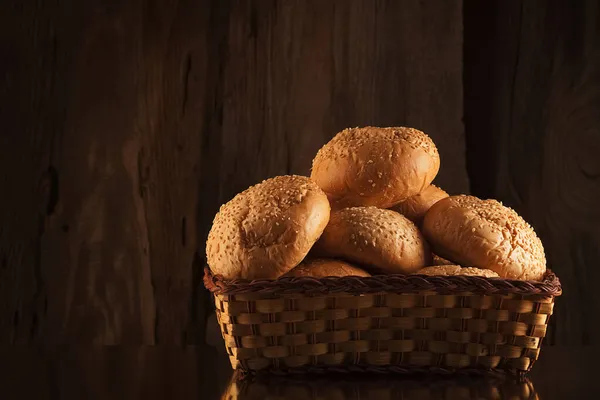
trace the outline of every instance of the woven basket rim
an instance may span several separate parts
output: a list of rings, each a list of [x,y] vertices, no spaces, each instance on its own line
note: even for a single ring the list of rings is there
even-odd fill
[[[517,371],[500,368],[468,367],[461,368],[434,366],[379,366],[345,365],[343,366],[306,366],[297,368],[257,370],[236,369],[232,376],[232,382],[257,382],[273,380],[295,382],[306,382],[306,377],[310,375],[310,380],[314,382],[335,380],[337,382],[354,382],[358,379],[373,381],[379,379],[384,380],[391,375],[402,375],[404,380],[426,385],[437,382],[473,382],[473,379],[480,379],[496,383],[502,383],[510,380],[516,383],[531,383],[526,377],[525,371]]]
[[[204,269],[204,286],[214,294],[228,294],[259,293],[275,295],[288,294],[302,294],[313,295],[335,293],[363,294],[382,293],[412,293],[428,291],[434,291],[440,294],[453,294],[466,293],[496,295],[503,294],[560,296],[563,292],[559,279],[549,268],[541,281],[528,281],[498,278],[489,278],[474,276],[429,276],[416,274],[412,275],[395,274],[366,277],[351,276],[318,278],[306,277],[281,277],[273,280],[265,279],[252,280],[242,279],[229,280],[220,275],[213,275],[208,267]]]

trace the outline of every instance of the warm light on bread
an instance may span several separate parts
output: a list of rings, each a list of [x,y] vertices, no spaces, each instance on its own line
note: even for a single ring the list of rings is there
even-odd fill
[[[241,377],[267,371],[282,375],[313,370],[325,374],[332,372],[404,371],[420,373],[427,369],[451,372],[483,368],[522,376],[536,362],[556,299],[563,291],[559,280],[545,265],[544,249],[534,231],[516,212],[492,200],[482,200],[472,196],[451,196],[431,183],[439,168],[439,156],[431,140],[422,132],[409,128],[365,128],[345,129],[321,149],[313,161],[312,178],[290,176],[273,178],[246,190],[221,208],[206,243],[209,268],[204,268],[203,283],[214,299],[217,322],[233,369],[240,371]],[[249,281],[223,279],[217,276],[253,279]],[[382,392],[363,396],[378,400]],[[282,398],[288,398],[290,391],[279,391]]]
[[[355,206],[373,206],[388,208],[420,192],[430,185],[439,170],[440,162],[438,150],[428,135],[416,129],[404,127],[381,128],[377,127],[348,128],[339,133],[329,142],[320,149],[313,161],[311,177],[326,192],[333,209]]]
[[[286,273],[300,263],[320,236],[329,220],[330,206],[326,196],[320,188],[307,177],[297,176],[279,176],[265,181],[249,188],[221,207],[214,219],[212,228],[209,234],[206,248],[207,260],[212,273],[222,275],[226,278],[264,279],[274,279]]]
[[[316,250],[321,254],[331,257],[337,257],[363,265],[366,270],[372,273],[411,273],[427,265],[431,265],[431,253],[427,244],[421,233],[415,225],[405,217],[393,211],[371,207],[352,207],[333,212],[330,221],[316,246]]]
[[[437,202],[426,214],[423,224],[423,231],[436,254],[454,261],[461,265],[489,269],[496,272],[500,277],[512,279],[533,280],[541,280],[546,270],[546,260],[542,244],[532,228],[513,210],[494,200],[482,200],[473,196],[460,195],[448,197]]]
[[[488,269],[483,269],[472,267],[463,267],[456,265],[441,265],[437,266],[431,266],[418,270],[415,274],[425,275],[432,276],[455,276],[459,275],[470,276],[479,276],[489,278],[500,277],[497,273]]]
[[[334,276],[335,277],[352,276],[367,277],[371,275],[362,269],[341,260],[331,259],[310,259],[304,261],[296,267],[284,275],[284,277],[313,277],[317,278]]]
[[[451,261],[439,256],[435,254],[432,254],[432,264],[433,266],[448,265],[456,265],[456,262]]]
[[[532,228],[513,210],[494,200],[484,200],[468,195],[449,196],[444,190],[431,184],[441,166],[438,150],[428,135],[417,129],[405,127],[367,127],[345,128],[320,149],[313,160],[311,178],[293,175],[274,177],[249,188],[221,207],[213,222],[206,246],[207,261],[213,274],[227,278],[274,279],[283,276],[368,276],[372,274],[411,274],[419,270],[469,274],[472,267],[480,271],[491,270],[501,278],[527,280],[542,280],[546,271],[546,260],[542,243]]]
[[[434,185],[430,185],[418,194],[412,196],[391,208],[391,209],[400,213],[412,221],[419,226],[420,226],[425,215],[428,210],[432,206],[438,201],[449,196],[447,192]]]

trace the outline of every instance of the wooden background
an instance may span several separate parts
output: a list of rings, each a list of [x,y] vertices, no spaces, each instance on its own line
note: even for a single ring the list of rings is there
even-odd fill
[[[173,0],[49,0],[35,1],[3,0],[0,7],[0,343],[187,344],[204,343],[206,321],[212,306],[201,282],[205,240],[215,211],[236,193],[265,178],[286,173],[307,174],[315,151],[343,127],[371,124],[415,126],[431,134],[442,154],[442,168],[436,182],[448,191],[497,198],[517,209],[536,229],[546,245],[549,264],[561,277],[566,294],[560,299],[549,339],[551,343],[598,344],[600,305],[594,287],[600,279],[600,160],[600,10],[598,1],[549,2],[453,0],[296,0],[283,1]]]

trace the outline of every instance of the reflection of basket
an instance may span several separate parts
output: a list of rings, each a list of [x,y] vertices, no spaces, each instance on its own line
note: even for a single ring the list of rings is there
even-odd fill
[[[363,278],[354,277],[322,278],[293,277],[274,280],[228,281],[213,275],[206,268],[204,282],[215,298],[218,319],[232,366],[245,371],[268,370],[280,372],[368,371],[405,372],[430,368],[445,371],[467,368],[502,369],[517,372],[528,371],[538,357],[540,348],[553,307],[555,297],[561,294],[560,282],[552,272],[548,271],[543,281],[538,282],[464,276],[385,275]]]
[[[226,400],[246,400],[287,399],[305,400],[320,399],[349,400],[371,399],[384,400],[391,399],[512,399],[533,400],[538,398],[533,385],[529,380],[515,380],[504,377],[472,377],[463,376],[441,377],[429,376],[406,379],[394,379],[378,376],[357,376],[353,374],[349,376],[319,376],[310,378],[295,376],[270,376],[266,379],[259,376],[249,379],[239,379],[235,373],[221,399]]]

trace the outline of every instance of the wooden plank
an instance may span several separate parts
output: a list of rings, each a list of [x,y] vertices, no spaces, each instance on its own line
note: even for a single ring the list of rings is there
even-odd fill
[[[3,3],[2,28],[9,38],[0,88],[2,95],[0,179],[4,196],[0,237],[1,280],[0,297],[0,337],[3,342],[58,341],[111,344],[128,343],[183,342],[186,335],[202,338],[205,294],[191,288],[199,283],[197,224],[200,170],[198,165],[205,104],[212,101],[205,89],[208,60],[205,32],[210,26],[203,2],[119,2],[98,0],[90,2],[42,2],[35,6]]]
[[[141,139],[139,146],[130,149],[133,158],[137,163],[134,167],[138,174],[139,194],[143,200],[144,220],[147,227],[149,248],[147,257],[150,264],[155,307],[155,340],[160,343],[203,343],[206,304],[208,297],[201,286],[203,268],[199,258],[203,250],[198,241],[198,219],[202,190],[199,184],[203,175],[212,174],[212,168],[205,167],[202,142],[210,132],[207,121],[211,120],[210,107],[218,96],[215,87],[217,74],[211,61],[219,57],[218,43],[213,43],[212,35],[217,35],[224,29],[214,17],[220,2],[186,0],[177,2],[142,2],[142,19],[141,56],[137,61],[141,83],[138,87],[136,102],[139,111],[135,118]]]
[[[597,2],[582,0],[568,3],[554,2],[482,2],[467,0],[465,4],[465,76],[469,77],[465,83],[467,136],[470,147],[482,153],[474,158],[490,160],[471,176],[473,192],[477,195],[498,198],[513,207],[533,225],[545,245],[549,265],[560,277],[565,293],[558,301],[548,340],[552,343],[589,344],[598,342],[600,302],[595,294],[594,282],[600,281],[600,272],[596,266],[600,253],[600,213],[598,207],[600,203],[600,163],[597,156],[600,151],[600,84],[600,9]],[[484,134],[494,139],[481,139]]]
[[[67,48],[74,45],[76,35],[62,35],[63,31],[80,32],[80,26],[76,20],[66,21],[57,31],[51,21],[59,16],[59,12],[48,5],[7,1],[0,4],[2,51],[0,90],[0,124],[2,131],[0,138],[0,181],[2,185],[2,206],[0,210],[0,342],[27,342],[39,337],[49,305],[44,283],[45,273],[42,265],[45,261],[42,239],[47,229],[47,219],[57,211],[60,186],[59,173],[54,162],[53,149],[63,130],[67,103],[67,91],[72,54]],[[81,14],[81,8],[71,3],[73,14]],[[65,282],[60,270],[54,276]]]

